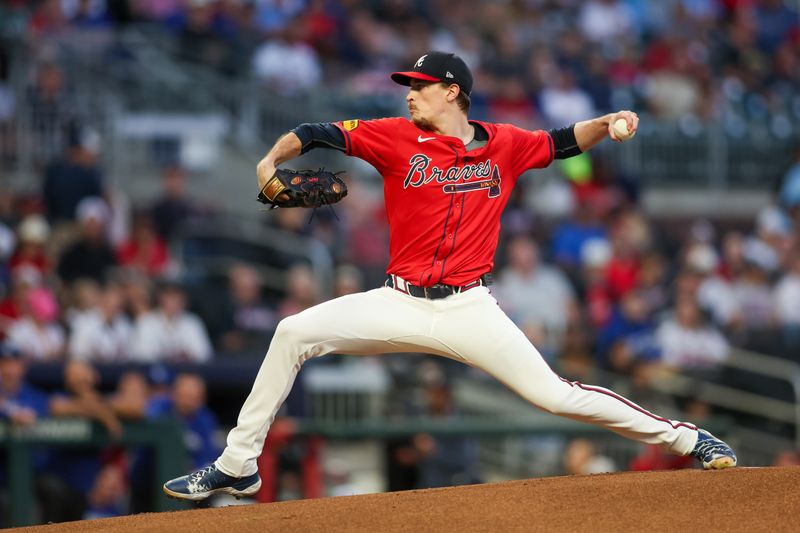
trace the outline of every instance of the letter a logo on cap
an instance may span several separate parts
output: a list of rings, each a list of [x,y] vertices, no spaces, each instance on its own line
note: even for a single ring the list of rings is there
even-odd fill
[[[426,55],[421,56],[416,63],[415,62],[414,68],[418,68],[422,66],[423,62],[424,61],[428,54],[424,54]]]

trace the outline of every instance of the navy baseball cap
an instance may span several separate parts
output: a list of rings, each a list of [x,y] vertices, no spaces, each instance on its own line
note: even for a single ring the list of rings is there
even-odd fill
[[[465,62],[454,53],[432,51],[425,54],[418,59],[411,71],[391,73],[391,79],[401,85],[409,86],[412,79],[425,81],[457,84],[463,92],[470,95],[473,85],[473,77]]]

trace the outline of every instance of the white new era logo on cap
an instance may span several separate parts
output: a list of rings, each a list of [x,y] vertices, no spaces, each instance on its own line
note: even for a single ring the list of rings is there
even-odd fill
[[[453,74],[451,72],[447,71],[446,73],[446,77],[449,78],[454,78]]]

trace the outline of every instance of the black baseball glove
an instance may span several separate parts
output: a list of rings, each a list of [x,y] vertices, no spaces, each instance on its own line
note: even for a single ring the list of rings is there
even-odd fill
[[[315,170],[303,170],[277,169],[273,177],[269,179],[258,195],[257,200],[262,203],[276,207],[297,207],[314,208],[338,202],[347,195],[347,187],[343,180],[337,176],[342,172],[331,172],[323,169]]]

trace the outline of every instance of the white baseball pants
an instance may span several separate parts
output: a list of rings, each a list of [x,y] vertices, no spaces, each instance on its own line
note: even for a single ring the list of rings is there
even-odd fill
[[[237,424],[229,433],[225,450],[215,464],[221,470],[231,476],[240,477],[253,474],[269,428],[286,397],[302,364],[311,358],[333,353],[369,355],[397,352],[422,352],[451,358],[482,369],[496,378],[538,408],[557,415],[602,426],[630,439],[661,446],[674,454],[688,455],[694,447],[698,430],[692,425],[659,417],[607,389],[568,381],[555,374],[527,338],[501,310],[487,288],[480,286],[444,299],[430,300],[414,297],[388,287],[384,287],[327,301],[281,321],[258,373],[251,391],[240,412]]]

